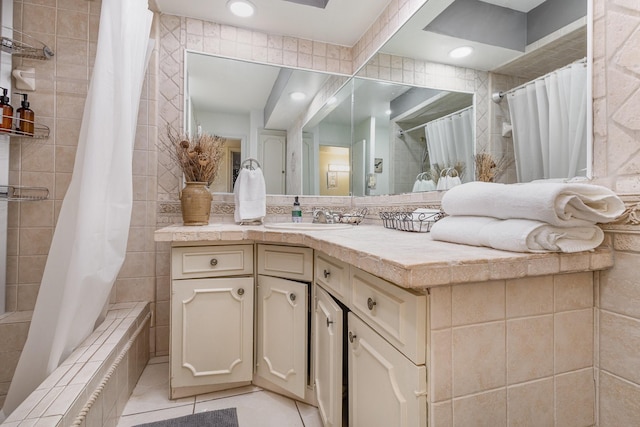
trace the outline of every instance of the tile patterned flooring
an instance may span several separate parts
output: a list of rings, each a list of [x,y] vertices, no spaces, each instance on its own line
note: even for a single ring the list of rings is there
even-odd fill
[[[174,400],[169,400],[169,366],[167,357],[157,357],[149,361],[123,411],[117,427],[130,427],[139,424],[173,418],[204,411],[235,407],[237,411],[239,427],[322,427],[321,419],[316,408],[281,396],[254,386],[250,386]]]

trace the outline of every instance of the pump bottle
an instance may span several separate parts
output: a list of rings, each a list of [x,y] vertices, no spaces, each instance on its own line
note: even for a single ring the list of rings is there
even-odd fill
[[[0,106],[2,114],[2,119],[0,122],[0,132],[10,132],[12,129],[14,108],[9,104],[9,98],[7,95],[8,90],[5,88],[0,88],[3,90],[3,94],[0,97]]]
[[[17,119],[17,131],[22,134],[33,136],[34,134],[34,125],[35,115],[34,111],[29,108],[30,105],[27,99],[28,94],[24,93],[16,93],[23,96],[23,99],[21,103],[21,107],[16,111]]]
[[[293,204],[292,215],[292,222],[297,223],[301,223],[302,221],[302,213],[299,201],[298,196],[295,196],[295,199]]]

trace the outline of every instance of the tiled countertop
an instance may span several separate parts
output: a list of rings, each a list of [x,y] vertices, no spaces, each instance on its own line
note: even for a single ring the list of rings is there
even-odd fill
[[[183,245],[189,242],[230,242],[247,240],[268,243],[280,243],[306,246],[325,253],[405,288],[420,289],[442,285],[510,279],[553,274],[607,269],[613,266],[613,251],[605,246],[593,251],[569,254],[549,253],[541,254],[519,253],[434,241],[429,233],[414,233],[387,229],[378,225],[359,225],[346,229],[324,230],[282,230],[268,229],[263,226],[243,226],[232,224],[214,224],[206,226],[193,226],[173,225],[155,231],[155,240],[159,242],[171,242],[175,245]]]

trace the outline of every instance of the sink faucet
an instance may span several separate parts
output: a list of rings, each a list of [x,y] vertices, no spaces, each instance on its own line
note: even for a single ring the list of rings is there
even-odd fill
[[[317,209],[313,210],[313,218],[312,222],[315,223],[334,223],[334,217],[329,211],[325,211],[320,209]]]

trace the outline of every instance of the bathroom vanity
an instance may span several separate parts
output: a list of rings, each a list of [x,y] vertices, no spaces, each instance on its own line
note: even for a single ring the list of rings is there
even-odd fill
[[[156,241],[171,242],[171,398],[246,385],[251,383],[317,406],[325,426],[423,426],[514,425],[533,418],[545,425],[590,425],[594,424],[593,337],[593,290],[598,271],[613,266],[612,252],[606,248],[575,254],[520,254],[432,241],[428,233],[407,233],[376,226],[361,226],[337,230],[305,231],[225,224],[200,227],[169,226],[155,232]]]

